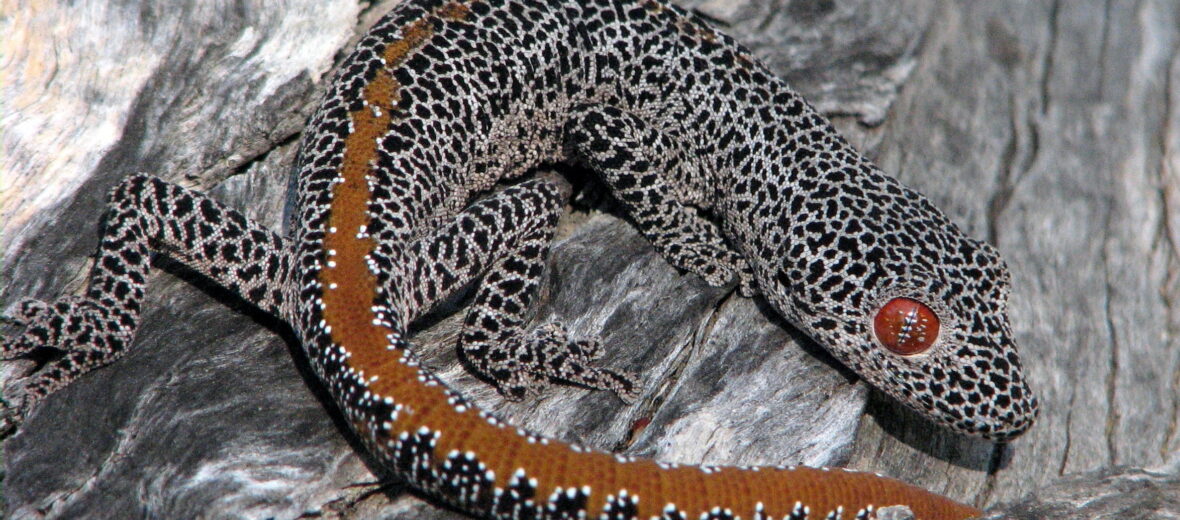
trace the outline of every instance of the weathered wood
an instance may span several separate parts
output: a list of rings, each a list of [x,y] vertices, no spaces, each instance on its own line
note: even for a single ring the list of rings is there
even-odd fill
[[[1173,491],[1180,460],[1180,349],[1176,346],[1180,173],[1180,57],[1180,8],[1170,2],[1065,3],[791,2],[712,0],[692,4],[744,41],[822,109],[884,168],[930,196],[965,228],[998,244],[1014,270],[1013,320],[1032,383],[1044,401],[1038,426],[1007,448],[942,432],[862,385],[763,306],[674,271],[602,200],[589,195],[567,219],[537,320],[561,319],[577,333],[602,335],[608,366],[638,371],[646,389],[639,403],[629,408],[608,395],[563,386],[525,403],[505,403],[459,367],[453,349],[458,301],[425,320],[415,340],[434,367],[479,402],[519,423],[567,440],[675,461],[722,463],[840,463],[888,474],[981,506],[1012,502],[1067,475],[1113,466],[1154,467],[1161,477],[1073,476],[1056,489],[1102,497],[1132,478],[1151,507],[1174,507],[1150,493]],[[132,2],[119,7],[16,4],[5,18],[0,84],[0,303],[80,290],[106,190],[128,172],[145,171],[206,189],[272,226],[278,226],[295,137],[339,48],[385,5],[362,14],[354,3],[286,2]],[[350,487],[379,479],[322,400],[317,383],[288,359],[295,346],[274,336],[275,325],[240,307],[229,310],[222,295],[163,273],[153,276],[143,329],[132,354],[51,397],[4,446],[3,497],[11,516],[295,517],[309,511],[344,517],[459,517],[392,488]],[[1028,502],[1012,507],[1012,515],[1068,509],[1031,509]],[[652,425],[631,437],[636,421],[649,418]]]
[[[1176,468],[1163,471],[1147,471],[1139,469],[1116,468],[1066,476],[1049,486],[1038,490],[1035,495],[1005,506],[998,512],[989,515],[983,520],[1039,520],[1046,519],[1111,520],[1139,519],[1166,520],[1180,517],[1180,478],[1176,474]]]

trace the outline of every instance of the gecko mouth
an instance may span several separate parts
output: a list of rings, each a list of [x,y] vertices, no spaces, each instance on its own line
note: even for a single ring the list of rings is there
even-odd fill
[[[957,407],[952,399],[949,403],[938,402],[935,407],[938,414],[951,429],[997,442],[1007,442],[1020,436],[1031,427],[1039,413],[1039,401],[1022,381],[1011,388],[1009,392],[994,396],[991,400],[975,405],[968,403],[960,403]]]

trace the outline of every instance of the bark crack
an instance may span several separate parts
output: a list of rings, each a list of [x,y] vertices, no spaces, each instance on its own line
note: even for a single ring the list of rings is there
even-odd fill
[[[1177,328],[1175,292],[1180,284],[1180,246],[1177,242],[1177,230],[1171,216],[1180,215],[1175,198],[1180,187],[1177,183],[1179,173],[1172,168],[1171,158],[1180,154],[1173,146],[1173,133],[1174,123],[1179,123],[1172,93],[1176,75],[1180,73],[1180,60],[1177,56],[1177,44],[1169,50],[1169,66],[1165,73],[1163,93],[1163,114],[1158,131],[1160,152],[1159,181],[1159,191],[1162,214],[1158,232],[1164,248],[1165,275],[1160,295],[1167,319],[1165,326],[1165,343],[1171,345],[1177,336]],[[1177,438],[1180,427],[1180,400],[1175,396],[1180,396],[1180,365],[1172,369],[1173,376],[1170,385],[1172,401],[1164,436],[1159,449],[1160,459],[1167,461]]]
[[[783,11],[783,4],[782,0],[778,0],[767,10],[761,21],[757,24],[756,32],[767,32],[777,17],[777,15]]]
[[[997,186],[988,203],[986,217],[986,234],[988,242],[994,245],[998,243],[998,230],[999,218],[1011,199],[1011,173],[1019,147],[1019,131],[1016,123],[1017,111],[1015,107],[1016,103],[1014,97],[1009,95],[1010,115],[1009,135],[1000,158],[999,175]]]
[[[1107,445],[1109,465],[1117,465],[1119,461],[1117,437],[1117,429],[1121,416],[1118,403],[1118,374],[1120,367],[1120,343],[1116,325],[1114,321],[1112,304],[1113,294],[1115,290],[1114,283],[1111,278],[1111,256],[1108,251],[1111,246],[1111,239],[1110,234],[1112,222],[1112,211],[1108,208],[1104,217],[1102,258],[1104,278],[1103,313],[1104,322],[1110,342],[1110,359],[1105,383],[1106,389],[1107,412],[1104,436]]]
[[[1100,41],[1098,65],[1098,99],[1104,98],[1107,77],[1106,70],[1107,52],[1110,33],[1111,7],[1111,2],[1108,0],[1104,4],[1104,11],[1102,21],[1102,32]]]
[[[982,508],[991,503],[999,481],[999,472],[1003,470],[1006,457],[1009,455],[1009,444],[1005,443],[998,443],[992,446],[987,465],[985,482],[983,488],[977,495],[974,501],[973,505],[977,507]]]
[[[1039,117],[1045,115],[1051,102],[1049,83],[1052,75],[1058,35],[1059,1],[1055,1],[1051,7],[1047,49],[1041,63],[1039,85],[1039,116],[1035,107],[1022,111],[1020,99],[1015,92],[1009,94],[1008,100],[1010,109],[1010,133],[1001,156],[996,187],[989,200],[986,210],[986,239],[993,244],[998,244],[1000,239],[999,233],[1000,221],[1021,181],[1032,168],[1040,154]]]
[[[1064,430],[1065,440],[1064,446],[1062,451],[1063,455],[1056,475],[1061,476],[1065,475],[1069,463],[1072,446],[1072,413],[1075,406],[1077,394],[1076,386],[1072,386],[1069,402],[1064,422],[1065,426]]]
[[[1039,154],[1039,126],[1031,111],[1024,111],[1023,118],[1015,94],[1009,96],[1010,114],[1010,134],[1001,157],[996,187],[988,203],[986,214],[986,235],[989,242],[994,245],[999,243],[999,233],[1000,221],[1021,181],[1032,168]],[[1023,143],[1027,151],[1022,153],[1022,127],[1027,135],[1027,142]]]
[[[1052,74],[1053,63],[1056,51],[1059,28],[1060,0],[1055,0],[1052,5],[1050,12],[1050,19],[1048,39],[1048,47],[1042,64],[1040,78],[1040,88],[1041,114],[1046,113],[1050,103],[1050,90],[1049,81]]]

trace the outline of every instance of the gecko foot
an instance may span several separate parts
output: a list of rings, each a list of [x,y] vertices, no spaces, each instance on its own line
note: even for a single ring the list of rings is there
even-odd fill
[[[727,248],[723,247],[716,247],[706,243],[697,243],[678,250],[674,249],[676,255],[682,258],[680,265],[686,270],[702,277],[707,284],[713,287],[724,287],[736,283],[739,294],[745,297],[751,297],[757,293],[752,269],[746,260]]]
[[[27,415],[33,401],[27,393],[22,380],[8,385],[0,399],[0,438],[6,437],[20,427]]]
[[[134,325],[124,316],[119,316],[87,298],[76,296],[62,297],[51,305],[31,298],[17,303],[10,320],[24,328],[0,343],[0,359],[12,359],[26,355],[38,348],[47,347],[65,351],[84,350],[99,351],[121,350],[131,335],[129,331]]]
[[[748,262],[740,258],[736,269],[737,285],[737,289],[740,296],[749,298],[755,296],[758,292],[754,276],[753,271]]]
[[[509,339],[506,343],[488,353],[486,359],[476,363],[489,377],[500,393],[509,400],[518,401],[529,395],[539,394],[540,390],[553,381],[567,382],[595,389],[610,390],[626,403],[633,402],[638,392],[633,375],[593,366],[592,360],[602,357],[603,349],[597,339],[572,339],[561,324],[550,323]]]
[[[123,353],[132,336],[136,314],[132,311],[117,313],[87,298],[76,296],[66,296],[50,304],[31,299],[21,301],[11,308],[7,321],[14,325],[15,332],[7,330],[0,344],[0,359],[5,360],[37,356],[37,349],[49,349],[60,351],[39,367],[41,360],[30,364],[29,373],[19,375],[17,380],[4,389],[0,404],[0,432],[14,430],[38,402],[83,374],[108,363]]]

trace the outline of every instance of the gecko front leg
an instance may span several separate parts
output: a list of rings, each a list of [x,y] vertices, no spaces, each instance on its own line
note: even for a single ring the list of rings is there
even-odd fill
[[[584,105],[575,110],[566,126],[567,139],[579,157],[583,157],[602,178],[623,205],[639,229],[669,263],[681,269],[699,275],[711,286],[721,286],[736,280],[742,296],[751,296],[756,293],[752,271],[747,261],[723,237],[719,227],[679,200],[675,186],[667,180],[685,178],[683,154],[671,139],[639,118],[619,108],[606,105]]]

